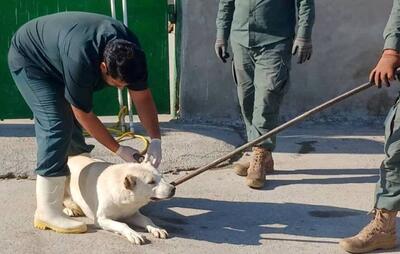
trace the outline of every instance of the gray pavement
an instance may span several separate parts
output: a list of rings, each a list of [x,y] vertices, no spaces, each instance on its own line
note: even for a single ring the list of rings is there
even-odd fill
[[[278,136],[278,145],[275,155],[276,173],[267,177],[267,184],[263,190],[253,190],[245,187],[244,178],[234,175],[230,163],[207,172],[179,186],[174,199],[150,204],[143,209],[144,213],[170,232],[171,238],[166,240],[158,240],[143,232],[150,242],[142,246],[133,246],[123,237],[95,228],[88,219],[81,218],[89,223],[89,233],[80,235],[64,235],[33,229],[32,223],[35,201],[32,169],[35,163],[35,145],[32,123],[28,122],[0,122],[0,179],[0,253],[194,253],[343,253],[336,244],[340,238],[354,234],[370,220],[367,214],[372,205],[374,184],[378,178],[378,167],[383,157],[383,143],[382,130],[378,128],[356,127],[352,126],[302,125],[284,132]],[[164,159],[161,167],[169,181],[184,175],[187,171],[205,164],[230,151],[244,141],[235,129],[203,125],[185,124],[177,122],[162,122]],[[96,157],[115,162],[120,161],[98,145],[92,154]],[[139,145],[134,141],[126,141],[131,145]],[[399,249],[384,253],[400,253]],[[96,143],[90,138],[89,143]]]

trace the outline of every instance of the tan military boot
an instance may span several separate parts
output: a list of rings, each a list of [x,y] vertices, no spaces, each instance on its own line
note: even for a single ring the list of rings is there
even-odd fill
[[[373,220],[356,235],[352,237],[341,240],[338,244],[346,251],[352,253],[366,253],[374,250],[383,249],[391,249],[396,247],[396,217],[397,211],[391,211],[384,209],[377,209],[373,210],[374,216]]]
[[[247,176],[248,169],[250,166],[250,161],[245,161],[241,162],[238,162],[234,163],[234,170],[237,175],[242,176]]]
[[[234,170],[237,175],[242,176],[247,176],[248,170],[250,166],[250,160],[244,160],[234,163]],[[274,162],[272,156],[272,154],[268,149],[267,154],[265,172],[266,174],[270,174],[274,172]]]
[[[267,169],[267,165],[268,167],[272,158],[271,153],[268,149],[260,147],[254,147],[253,150],[253,157],[250,163],[250,168],[249,166],[246,179],[246,183],[249,187],[258,189],[263,187],[265,182],[265,177]]]
[[[266,160],[265,164],[265,168],[264,169],[266,174],[272,174],[274,171],[274,163],[272,155],[272,152],[269,150],[267,150]]]

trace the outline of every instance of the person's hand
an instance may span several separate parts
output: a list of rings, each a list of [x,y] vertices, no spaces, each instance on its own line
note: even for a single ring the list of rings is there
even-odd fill
[[[388,87],[390,86],[390,82],[388,81],[392,81],[396,79],[396,74],[395,76],[396,69],[400,67],[400,55],[397,51],[393,50],[385,50],[382,55],[378,63],[375,68],[371,71],[369,78],[370,82],[375,84],[379,89],[383,84]]]
[[[124,146],[120,145],[120,146],[116,152],[115,151],[116,155],[117,155],[126,162],[137,162],[135,159],[135,155],[140,153],[139,152],[139,151],[133,148],[128,146]]]
[[[297,55],[298,58],[297,63],[301,64],[305,62],[311,58],[312,54],[312,43],[311,39],[300,38],[296,38],[293,45],[292,50],[292,55]]]
[[[227,53],[228,44],[226,40],[222,39],[217,39],[215,43],[215,50],[216,54],[220,60],[224,63],[226,63],[226,58],[227,60],[230,56],[228,52]]]
[[[158,168],[159,164],[160,165],[162,157],[161,140],[159,139],[152,139],[149,145],[144,161],[146,162],[150,162],[153,167]]]

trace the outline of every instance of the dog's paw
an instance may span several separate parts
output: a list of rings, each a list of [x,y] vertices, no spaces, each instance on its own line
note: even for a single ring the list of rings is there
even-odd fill
[[[157,238],[166,239],[168,236],[168,234],[166,230],[159,228],[157,228],[152,226],[148,226],[146,227],[148,231],[148,232],[152,234],[153,236]]]
[[[71,217],[75,217],[84,216],[84,212],[82,210],[72,199],[68,198],[64,200],[63,204],[65,208],[63,210],[64,214],[65,214]]]
[[[85,214],[81,211],[83,210],[78,209],[68,208],[64,208],[63,211],[63,213],[70,217],[79,217],[84,215]]]
[[[124,234],[125,236],[131,243],[135,244],[140,245],[145,243],[145,238],[138,233],[132,230]]]

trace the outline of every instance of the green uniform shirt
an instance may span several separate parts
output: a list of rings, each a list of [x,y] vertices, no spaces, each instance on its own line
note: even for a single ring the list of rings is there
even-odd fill
[[[297,4],[298,24],[299,25],[297,36],[306,39],[311,39],[312,28],[315,16],[314,0],[220,0],[216,24],[217,24],[217,38],[226,40],[229,38],[246,47],[257,47],[266,45],[285,40],[289,38],[293,39],[295,34],[296,18],[296,6]]]
[[[384,32],[384,36],[385,42],[384,49],[393,49],[399,51],[400,51],[400,0],[394,0],[394,1],[390,17],[387,24]]]
[[[137,38],[120,22],[110,17],[98,14],[78,12],[64,12],[40,17],[25,24],[17,31],[12,40],[13,53],[9,57],[9,63],[11,71],[15,71],[21,68],[26,68],[27,75],[38,78],[51,78],[55,80],[57,85],[61,83],[65,85],[64,91],[66,100],[76,107],[86,112],[90,112],[92,108],[92,98],[93,92],[104,87],[104,83],[101,77],[100,67],[103,51],[107,43],[114,39],[124,39],[132,42],[139,46]],[[147,88],[147,72],[144,77],[127,88],[135,90],[143,90]]]

